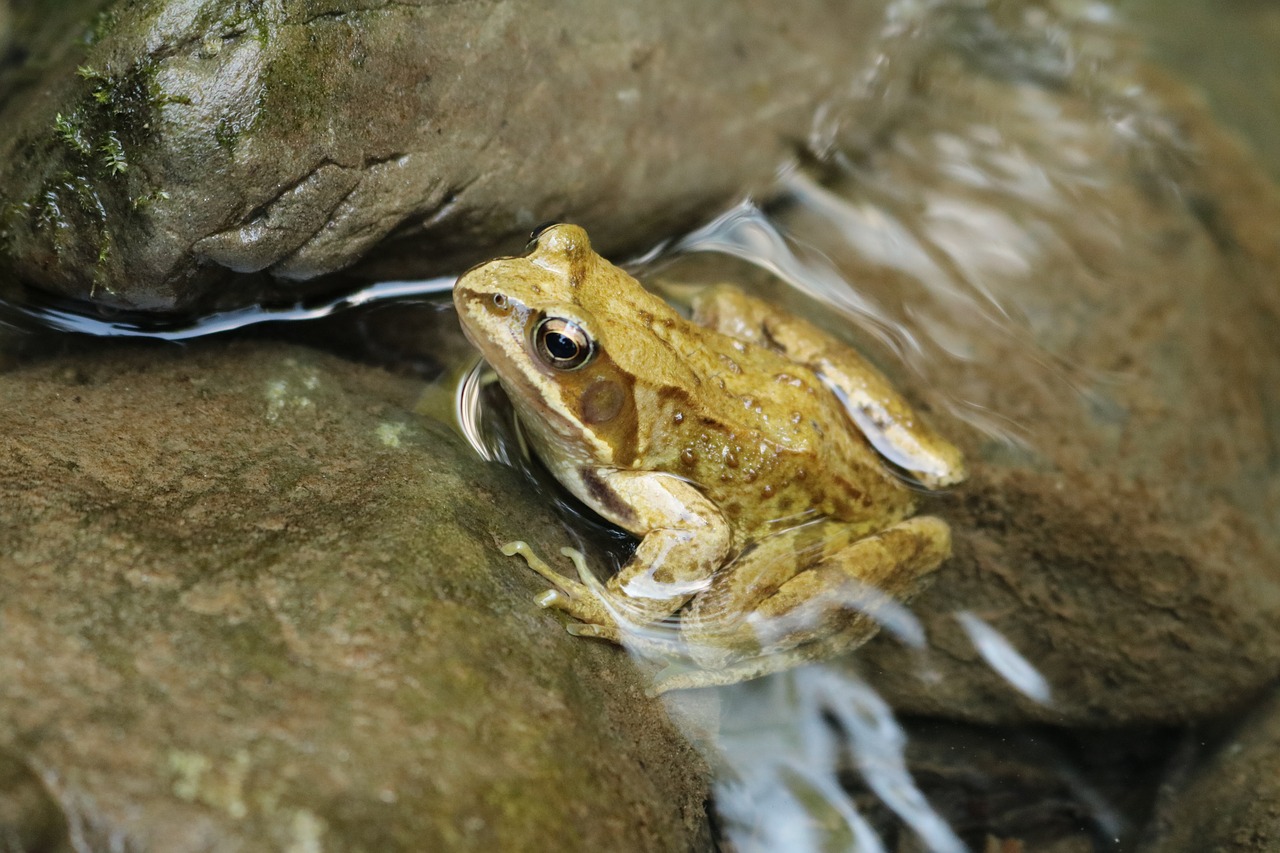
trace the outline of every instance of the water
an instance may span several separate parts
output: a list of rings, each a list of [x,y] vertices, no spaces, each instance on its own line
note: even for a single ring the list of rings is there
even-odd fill
[[[1185,191],[1180,181],[1193,155],[1163,121],[1158,97],[1128,77],[1121,59],[1127,26],[1107,4],[1062,2],[1016,15],[979,3],[939,6],[937,31],[952,61],[929,81],[946,95],[915,94],[927,116],[883,150],[842,152],[825,165],[791,164],[780,177],[777,195],[766,203],[746,199],[694,232],[673,240],[627,266],[678,302],[689,293],[680,283],[740,278],[845,338],[914,391],[925,407],[969,426],[988,464],[1012,460],[1031,467],[1102,467],[1124,456],[1125,396],[1140,372],[1096,357],[1089,330],[1106,319],[1089,314],[1126,275],[1149,275],[1138,248],[1129,267],[1115,260],[1099,274],[1096,258],[1121,251],[1126,220],[1142,213],[1114,200],[1118,159],[1151,176],[1148,194],[1156,200]],[[734,850],[966,850],[982,839],[953,825],[908,770],[911,731],[853,666],[815,665],[712,691],[677,691],[664,697],[720,770],[715,793],[723,834]],[[530,454],[517,422],[482,364],[460,360],[449,368],[460,377],[450,416],[482,458],[522,470],[531,486],[551,496],[565,517],[565,540],[586,553],[597,576],[607,576],[627,559],[634,543],[569,498]],[[62,305],[8,307],[8,323],[81,334],[183,340],[266,324],[307,323],[411,297],[445,298],[451,279],[385,283],[327,300],[281,307],[261,307],[163,324],[137,317],[91,318]],[[1019,647],[994,625],[997,615],[959,607],[950,615],[968,644],[950,652],[975,656],[1028,701],[1052,710],[1060,689],[1037,666],[1034,651]],[[1100,849],[1122,849],[1116,840],[1131,830],[1118,806],[1065,757],[1052,765]],[[865,610],[897,643],[917,654],[918,676],[928,683],[942,681],[926,653],[930,631],[907,605],[870,598],[865,590],[852,593],[844,605]],[[657,675],[690,654],[670,624],[634,627],[630,643],[641,665]],[[1076,430],[1112,437],[1110,457],[1082,460],[1054,456],[1056,435]],[[1062,297],[1026,282],[1056,277],[1071,285]],[[946,68],[976,76],[972,89],[946,79]],[[1203,14],[1201,7],[1179,2],[1179,15]],[[988,388],[997,367],[1008,387]]]
[[[383,281],[329,298],[280,306],[256,305],[199,317],[158,318],[151,315],[116,312],[104,317],[88,313],[83,306],[60,300],[33,300],[25,304],[0,304],[0,321],[18,329],[55,331],[102,337],[134,338],[169,341],[181,341],[225,333],[269,323],[311,322],[334,316],[349,310],[423,296],[447,298],[454,281],[453,277],[409,281]]]
[[[722,765],[716,800],[728,836],[739,851],[856,849],[862,851],[885,851],[881,839],[860,813],[838,777],[846,744],[865,783],[933,850],[943,853],[960,853],[967,848],[930,806],[907,772],[903,758],[906,736],[881,698],[858,678],[821,666],[812,666],[757,682],[726,688],[722,694],[723,712],[714,747]],[[679,694],[668,701],[681,702]]]
[[[1280,51],[1275,50],[1280,38],[1280,7],[1264,0],[1232,0],[1223,4],[1198,0],[1124,0],[1119,8],[1141,38],[1145,49],[1151,56],[1202,92],[1215,115],[1229,128],[1237,132],[1274,179],[1280,179],[1280,112],[1273,108],[1280,100]]]

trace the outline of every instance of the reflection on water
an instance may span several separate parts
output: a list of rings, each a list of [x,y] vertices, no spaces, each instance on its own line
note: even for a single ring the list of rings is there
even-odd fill
[[[970,640],[986,662],[1012,686],[1025,696],[1041,704],[1051,705],[1051,690],[1049,684],[1036,668],[1019,653],[1000,632],[971,612],[959,611],[954,615]]]
[[[89,312],[86,306],[59,300],[33,299],[26,303],[10,303],[0,299],[0,322],[28,330],[50,330],[104,337],[119,337],[179,341],[219,334],[267,323],[316,321],[351,309],[414,297],[448,294],[455,280],[451,277],[424,280],[381,282],[327,299],[281,306],[252,305],[240,309],[196,317],[158,317],[154,315],[111,312],[110,316],[97,316]]]
[[[744,202],[684,238],[675,245],[675,252],[716,252],[742,259],[770,273],[818,302],[836,309],[865,327],[900,355],[905,347],[902,338],[911,336],[909,330],[895,323],[872,301],[852,287],[846,278],[826,259],[812,250],[788,240],[779,230],[778,226],[749,201]]]
[[[485,417],[493,417],[493,406],[485,404],[486,391],[496,385],[496,377],[483,360],[477,358],[474,364],[464,372],[458,383],[452,415],[456,428],[481,458],[489,462],[498,462],[511,467],[517,467],[517,460],[528,457],[528,445],[519,444],[519,455],[512,455],[512,441],[502,441],[495,429],[485,428]]]

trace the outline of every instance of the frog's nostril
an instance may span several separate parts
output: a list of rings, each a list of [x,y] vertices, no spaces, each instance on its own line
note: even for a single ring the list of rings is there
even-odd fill
[[[505,311],[509,309],[509,299],[505,294],[497,293],[492,295],[492,303],[494,307],[500,311]]]

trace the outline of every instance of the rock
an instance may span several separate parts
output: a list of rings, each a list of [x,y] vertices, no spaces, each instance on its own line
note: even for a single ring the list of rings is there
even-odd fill
[[[1251,714],[1230,736],[1215,744],[1205,760],[1189,776],[1171,784],[1150,841],[1140,848],[1144,853],[1262,853],[1280,848],[1280,775],[1275,771],[1280,764],[1280,700],[1274,695]]]
[[[493,543],[524,535],[548,551],[559,524],[511,471],[479,461],[449,430],[410,411],[423,384],[295,346],[241,341],[200,344],[186,349],[76,344],[64,355],[25,356],[0,377],[0,691],[0,846],[22,849],[238,850],[707,849],[706,772],[617,648],[576,640],[531,600],[541,589],[535,576],[499,554]]]
[[[1275,46],[1280,37],[1280,7],[1265,3],[1241,3],[1226,7],[1204,4],[1195,0],[1136,0],[1125,4],[1124,15],[1144,41],[1151,55],[1205,95],[1214,115],[1249,144],[1273,179],[1280,179],[1280,117],[1276,111],[1256,108],[1261,104],[1275,103],[1280,97],[1280,59]]]
[[[972,850],[1013,851],[1020,853],[1061,853],[1096,850],[1095,839],[1106,838],[1119,849],[1133,849],[1152,812],[1160,777],[1177,736],[1165,731],[1059,731],[1040,727],[990,728],[920,719],[902,720],[907,736],[905,755],[907,766],[928,802]],[[875,829],[889,851],[927,850],[892,811],[871,793],[856,766],[845,766],[840,777],[855,799],[859,811]]]
[[[843,4],[804,0],[789,4],[586,2],[529,7],[341,0],[248,3],[228,1],[135,3],[122,0],[23,8],[14,23],[14,42],[24,45],[26,61],[8,68],[0,111],[0,192],[4,254],[9,275],[56,294],[154,312],[211,309],[334,286],[303,283],[370,257],[361,275],[404,277],[456,274],[475,261],[520,248],[532,226],[564,218],[586,225],[604,252],[644,249],[755,187],[760,188],[810,140],[824,146],[853,126],[870,133],[893,102],[869,74],[887,51],[904,64],[918,38],[884,39],[886,0]],[[909,19],[895,31],[913,35]]]
[[[883,309],[881,329],[909,329],[897,353],[867,345],[909,387],[920,389],[944,433],[960,439],[973,463],[971,480],[925,507],[948,516],[955,529],[955,556],[914,604],[931,645],[923,656],[883,636],[864,648],[860,665],[895,706],[910,712],[989,722],[1041,721],[1075,725],[1171,723],[1202,719],[1238,708],[1280,675],[1280,463],[1275,444],[1280,411],[1280,301],[1273,282],[1280,263],[1280,200],[1267,176],[1182,88],[1120,53],[1099,58],[1082,49],[1054,78],[1053,67],[991,67],[988,57],[1029,55],[998,44],[980,58],[944,53],[921,79],[921,99],[882,147],[858,163],[834,192],[800,180],[784,225],[835,259],[866,301]],[[989,647],[996,658],[1011,648],[1042,677],[1050,693],[1044,702],[1021,696],[980,653],[964,624],[993,627],[1007,645]]]

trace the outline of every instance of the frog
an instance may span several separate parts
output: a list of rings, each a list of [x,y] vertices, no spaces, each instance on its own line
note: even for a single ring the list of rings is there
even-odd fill
[[[967,477],[961,450],[925,423],[903,394],[861,353],[812,323],[729,284],[706,287],[692,299],[685,315],[596,252],[582,227],[564,222],[537,231],[521,256],[498,258],[472,267],[457,280],[452,296],[463,331],[495,372],[533,452],[564,488],[595,513],[638,538],[633,555],[607,580],[598,579],[580,552],[564,547],[577,577],[558,572],[520,539],[501,546],[504,555],[519,555],[551,585],[536,603],[565,613],[570,634],[622,644],[661,644],[683,661],[657,674],[653,692],[731,684],[850,652],[877,633],[883,609],[909,600],[924,588],[952,551],[949,525],[937,516],[917,514],[920,493],[948,489]]]

